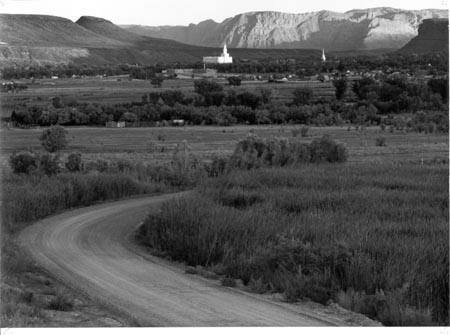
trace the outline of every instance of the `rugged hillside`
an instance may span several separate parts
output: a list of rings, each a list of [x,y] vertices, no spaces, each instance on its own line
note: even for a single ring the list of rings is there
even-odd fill
[[[37,47],[44,47],[48,46],[53,47],[59,46],[70,47],[116,47],[126,45],[123,42],[100,35],[91,30],[86,29],[82,26],[62,17],[49,16],[45,15],[26,15],[0,14],[0,40],[2,45]]]
[[[138,35],[124,29],[105,19],[87,16],[81,17],[76,23],[64,18],[40,15],[24,15],[2,14],[0,18],[0,66],[66,63],[72,62],[95,65],[128,63],[129,64],[153,64],[159,62],[171,62],[188,63],[201,61],[203,56],[220,54],[221,48],[211,48],[189,45],[167,39],[154,38]],[[257,59],[275,57],[298,58],[313,57],[319,59],[321,53],[317,50],[301,50],[289,49],[285,50],[273,49],[229,49],[232,56],[236,58]]]
[[[209,20],[187,26],[161,26],[157,27],[139,26],[122,26],[128,30],[142,35],[170,39],[189,44],[218,47],[226,43],[231,47],[244,48],[322,48],[329,50],[393,49],[397,49],[416,36],[418,27],[424,18],[448,18],[448,11],[431,9],[414,11],[382,7],[376,8],[350,11],[343,13],[324,11],[299,14],[293,14],[277,12],[252,12],[237,15],[220,23]]]
[[[412,53],[425,53],[433,51],[448,51],[449,47],[449,31],[448,27],[449,23],[448,19],[425,19],[419,27],[418,32],[418,36],[414,38],[408,43],[400,50],[401,52]]]

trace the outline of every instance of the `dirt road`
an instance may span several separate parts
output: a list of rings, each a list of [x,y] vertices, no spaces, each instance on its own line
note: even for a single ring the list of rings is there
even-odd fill
[[[53,275],[75,289],[102,303],[112,307],[129,316],[139,325],[144,326],[319,326],[350,325],[332,314],[320,313],[305,306],[278,302],[264,296],[245,292],[239,289],[224,287],[217,281],[210,280],[194,275],[186,274],[183,267],[149,255],[132,241],[132,233],[150,210],[157,210],[157,206],[163,201],[182,194],[174,194],[126,200],[73,210],[41,221],[25,229],[19,236],[19,242],[32,256],[36,262],[45,268]]]

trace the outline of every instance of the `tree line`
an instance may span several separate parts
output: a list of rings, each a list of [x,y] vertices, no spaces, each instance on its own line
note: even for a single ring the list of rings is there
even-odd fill
[[[335,99],[324,99],[316,96],[311,88],[301,87],[293,91],[291,100],[284,104],[273,101],[272,90],[263,87],[257,91],[237,90],[233,89],[225,91],[223,85],[209,80],[194,80],[194,93],[188,93],[178,90],[167,90],[145,94],[140,101],[110,105],[97,103],[80,103],[73,99],[66,100],[55,96],[49,106],[31,106],[27,108],[13,111],[10,120],[18,126],[82,125],[104,126],[107,121],[124,121],[133,126],[166,124],[173,119],[183,119],[186,123],[196,125],[271,124],[296,123],[321,126],[340,125],[347,123],[359,125],[378,125],[393,122],[393,116],[412,112],[413,116],[404,122],[403,128],[414,128],[415,121],[435,124],[435,128],[440,131],[448,131],[448,119],[446,115],[448,100],[448,78],[433,78],[426,83],[409,82],[403,77],[388,77],[380,81],[369,78],[349,82],[345,76],[334,78]]]

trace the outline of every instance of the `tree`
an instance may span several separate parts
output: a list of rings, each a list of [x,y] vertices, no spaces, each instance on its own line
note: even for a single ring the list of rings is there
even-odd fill
[[[236,86],[240,86],[241,84],[241,78],[237,76],[232,76],[227,78],[228,80],[229,85]]]
[[[335,95],[337,100],[341,100],[345,94],[345,93],[347,89],[347,81],[346,77],[341,77],[332,81],[335,88]]]
[[[448,77],[446,78],[438,78],[430,79],[427,84],[430,89],[433,93],[439,93],[441,96],[444,103],[448,102],[448,93],[449,89],[448,82]]]
[[[63,127],[58,125],[59,126],[53,126],[43,131],[40,139],[41,143],[45,150],[52,153],[63,149],[67,147],[68,142],[66,138],[67,131]]]
[[[131,112],[126,112],[121,116],[121,120],[125,121],[126,122],[133,123],[137,121],[137,115]]]
[[[204,79],[200,79],[202,80],[195,80],[194,83],[194,88],[195,92],[205,97],[206,96],[214,92],[221,92],[223,91],[223,87],[219,84],[213,81],[211,81]]]
[[[363,78],[359,80],[358,80],[353,83],[352,89],[353,91],[361,101],[367,99],[369,93],[370,93],[376,90],[376,84],[374,80],[370,78]]]
[[[308,104],[310,103],[313,96],[313,92],[311,88],[306,87],[302,87],[294,90],[293,95],[293,99],[292,103],[295,105],[303,105]]]

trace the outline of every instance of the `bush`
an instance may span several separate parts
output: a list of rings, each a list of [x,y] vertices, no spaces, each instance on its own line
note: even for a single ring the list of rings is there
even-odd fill
[[[262,139],[254,135],[250,135],[238,143],[233,154],[230,159],[229,166],[231,168],[251,169],[266,166],[284,166],[298,163],[345,162],[348,156],[347,150],[343,144],[339,144],[334,141],[328,136],[323,136],[320,140],[316,139],[311,144],[291,143],[286,138],[280,138]]]
[[[83,170],[82,169],[82,163],[81,154],[77,153],[72,153],[68,156],[67,161],[65,164],[67,170],[71,172],[75,172]]]
[[[65,295],[59,294],[52,299],[51,299],[47,305],[47,308],[54,310],[61,311],[69,311],[73,310],[74,305],[71,299]]]
[[[229,85],[236,86],[240,86],[241,84],[241,78],[237,76],[232,76],[227,78]]]
[[[205,165],[205,169],[209,177],[217,177],[225,172],[227,165],[228,159],[224,157],[220,157],[215,155],[212,159],[211,163]]]
[[[64,106],[64,105],[61,98],[59,97],[53,97],[52,100],[52,106],[57,109],[59,108],[63,108]]]
[[[59,161],[59,157],[56,155],[48,154],[44,154],[40,156],[39,161],[39,169],[44,173],[49,176],[54,175],[60,172]]]
[[[202,80],[195,80],[194,83],[194,91],[199,94],[205,97],[213,93],[217,92],[221,92],[223,91],[223,87],[219,84],[213,81],[211,81],[204,79],[200,79]]]
[[[384,137],[380,137],[376,138],[375,142],[376,146],[382,147],[380,146],[386,146],[386,138]]]
[[[14,173],[18,174],[21,173],[29,174],[29,173],[37,168],[37,160],[36,156],[31,153],[25,152],[21,153],[15,153],[10,156],[10,165]]]
[[[332,140],[330,136],[325,135],[320,139],[316,139],[310,144],[311,158],[311,162],[315,163],[326,162],[343,162],[347,161],[348,155],[347,151],[343,144],[339,144]]]
[[[66,138],[67,132],[63,127],[58,125],[59,126],[53,126],[43,131],[40,137],[41,143],[45,150],[51,153],[64,149],[67,146],[68,142]]]
[[[161,76],[154,76],[150,81],[153,86],[156,87],[161,87],[164,80],[165,79]]]

